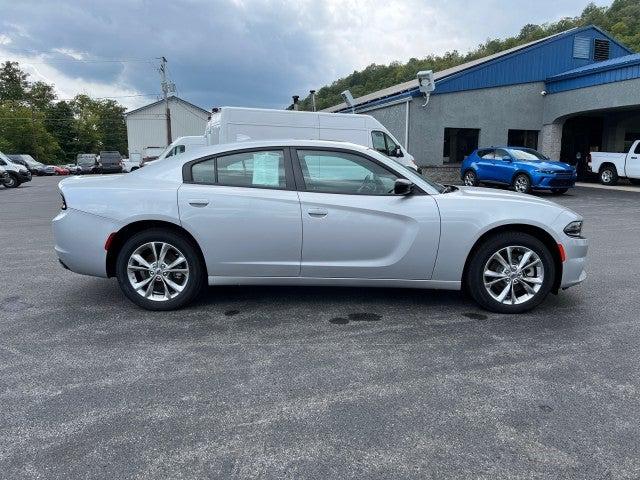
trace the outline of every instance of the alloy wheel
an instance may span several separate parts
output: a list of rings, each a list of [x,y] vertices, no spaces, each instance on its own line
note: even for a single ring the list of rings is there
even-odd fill
[[[137,248],[128,259],[127,268],[127,276],[132,288],[141,296],[147,299],[160,302],[176,298],[186,287],[189,280],[189,266],[185,256],[177,247],[165,242],[148,242]]]
[[[534,297],[542,287],[545,273],[542,261],[539,255],[528,247],[520,246],[507,246],[494,253],[486,263],[483,272],[483,279],[486,292],[495,300],[506,305],[514,305],[526,303]]]
[[[476,174],[470,171],[465,173],[464,178],[464,184],[467,186],[475,186],[476,182]]]
[[[529,189],[529,182],[527,178],[523,175],[519,175],[516,179],[514,183],[514,190],[520,193],[526,193]]]
[[[603,183],[610,183],[613,177],[612,173],[610,170],[606,169],[607,170],[603,170],[601,174],[601,179]]]

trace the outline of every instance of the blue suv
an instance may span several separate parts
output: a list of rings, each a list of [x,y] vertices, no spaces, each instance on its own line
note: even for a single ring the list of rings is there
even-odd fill
[[[461,178],[466,186],[475,186],[481,183],[509,185],[517,192],[528,193],[532,190],[546,190],[559,194],[567,193],[568,189],[574,187],[577,176],[575,168],[565,163],[551,160],[542,154],[533,149],[521,147],[490,147],[476,150],[463,161],[461,168]]]

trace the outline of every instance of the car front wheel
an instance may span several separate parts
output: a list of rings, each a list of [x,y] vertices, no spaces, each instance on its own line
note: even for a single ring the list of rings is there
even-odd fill
[[[527,174],[518,174],[513,181],[513,187],[516,192],[523,193],[529,193],[531,190],[531,181]]]
[[[185,237],[172,231],[157,229],[151,229],[134,235],[125,242],[117,258],[116,272],[119,285],[126,296],[134,303],[148,310],[172,310],[182,307],[194,299],[201,291],[205,282],[205,269],[201,262],[195,246]]]
[[[555,265],[550,251],[540,240],[529,234],[518,232],[507,232],[495,236],[482,243],[470,260],[465,281],[470,294],[481,307],[497,313],[519,313],[527,311],[537,306],[545,299],[552,287],[555,274]]]
[[[466,171],[463,177],[464,185],[467,186],[477,186],[479,182],[476,174],[473,170],[469,170],[467,171]]]
[[[7,179],[5,180],[4,185],[7,188],[14,188],[19,187],[20,183],[17,177],[13,174],[9,174]]]

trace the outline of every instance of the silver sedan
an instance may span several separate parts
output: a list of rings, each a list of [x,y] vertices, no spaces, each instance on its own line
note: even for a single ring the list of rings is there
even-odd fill
[[[125,176],[69,178],[61,182],[62,210],[53,220],[55,250],[63,266],[77,273],[101,277],[116,277],[125,295],[137,305],[154,311],[180,308],[195,298],[207,285],[327,285],[448,289],[465,289],[482,307],[496,312],[519,313],[537,306],[548,294],[583,282],[587,242],[582,236],[582,218],[566,208],[534,196],[480,188],[443,186],[429,181],[371,149],[347,143],[291,140],[221,145],[162,160]]]

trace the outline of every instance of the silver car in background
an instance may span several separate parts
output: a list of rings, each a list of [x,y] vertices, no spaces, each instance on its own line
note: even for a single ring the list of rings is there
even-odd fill
[[[199,149],[175,159],[161,160],[125,176],[67,179],[61,182],[62,210],[53,220],[56,253],[64,267],[82,274],[103,277],[116,277],[125,295],[138,305],[151,310],[171,310],[189,303],[207,285],[327,285],[448,289],[466,289],[482,307],[496,312],[519,313],[537,306],[548,294],[583,282],[587,242],[582,236],[582,218],[566,208],[533,196],[481,188],[444,186],[433,183],[374,150],[349,143],[289,140],[220,145]]]

